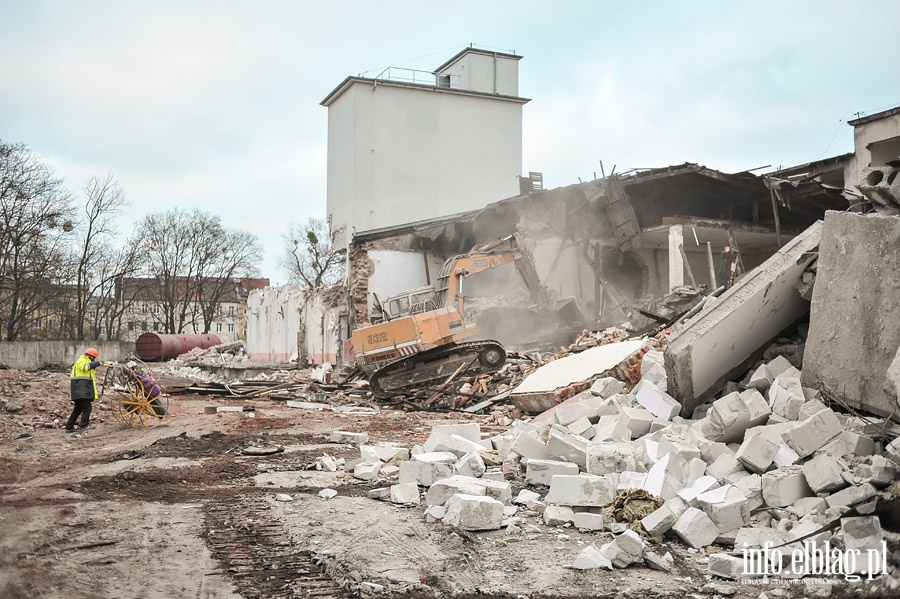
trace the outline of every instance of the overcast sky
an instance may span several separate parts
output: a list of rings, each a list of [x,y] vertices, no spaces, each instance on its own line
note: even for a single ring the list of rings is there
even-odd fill
[[[327,110],[318,103],[348,75],[376,76],[388,65],[430,71],[469,44],[519,54],[520,95],[533,99],[523,109],[523,171],[543,171],[545,188],[567,185],[605,172],[695,162],[726,172],[799,164],[852,151],[852,128],[845,121],[900,105],[899,35],[900,3],[893,0],[851,2],[830,0],[729,2],[674,1],[390,1],[0,0],[0,140],[24,143],[49,162],[75,193],[90,176],[115,176],[133,205],[121,219],[122,236],[147,212],[197,208],[221,216],[225,225],[258,234],[267,253],[259,272],[274,284],[286,282],[277,262],[287,224],[326,214]]]

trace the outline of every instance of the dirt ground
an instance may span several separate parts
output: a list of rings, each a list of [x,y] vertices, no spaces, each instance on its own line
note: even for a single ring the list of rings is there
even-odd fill
[[[524,515],[526,532],[466,532],[424,520],[424,507],[402,507],[367,498],[368,490],[392,484],[390,480],[360,481],[345,473],[314,470],[315,459],[325,454],[349,460],[359,456],[358,448],[326,442],[332,430],[367,431],[371,441],[424,442],[433,424],[476,420],[485,431],[504,431],[491,417],[382,410],[372,415],[292,408],[273,400],[240,401],[256,410],[207,414],[206,407],[236,404],[234,400],[216,396],[178,395],[171,397],[172,416],[147,428],[131,428],[115,419],[114,400],[108,396],[95,408],[93,425],[84,433],[67,434],[61,426],[70,411],[67,373],[44,371],[29,373],[6,370],[0,378],[0,460],[0,598],[258,598],[382,596],[425,597],[669,597],[730,595],[738,598],[820,596],[879,596],[877,585],[812,588],[775,582],[759,585],[712,579],[706,574],[708,557],[675,541],[653,548],[676,558],[674,571],[665,574],[639,565],[622,570],[574,570],[570,566],[584,547],[609,541],[612,535],[547,526],[535,515]],[[245,455],[249,447],[283,447],[285,451],[265,456]],[[338,496],[325,500],[317,495],[324,488],[336,489]],[[276,494],[290,494],[292,501],[276,501]],[[513,480],[514,495],[523,481]]]

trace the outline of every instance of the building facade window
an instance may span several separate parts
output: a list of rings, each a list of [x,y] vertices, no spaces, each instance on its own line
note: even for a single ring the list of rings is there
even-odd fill
[[[222,332],[222,324],[220,323],[216,323],[216,331],[217,333]]]
[[[229,306],[229,316],[234,316],[235,314],[235,307],[233,306]]]
[[[234,331],[234,325],[233,323],[229,323],[228,326],[228,331],[229,333],[233,333]]]

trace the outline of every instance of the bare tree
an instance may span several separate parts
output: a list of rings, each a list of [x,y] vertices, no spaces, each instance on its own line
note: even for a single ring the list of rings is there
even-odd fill
[[[333,250],[326,222],[322,219],[310,217],[305,224],[294,223],[290,225],[287,233],[283,236],[285,252],[282,258],[282,265],[287,271],[289,280],[312,289],[316,289],[339,282],[343,276],[344,257]]]
[[[92,300],[88,303],[87,322],[88,336],[93,339],[105,338],[110,339],[121,339],[122,316],[134,305],[139,290],[133,286],[127,286],[122,283],[137,274],[140,266],[138,258],[139,247],[129,243],[119,250],[112,253],[111,257],[97,264],[96,278],[98,282],[92,291]]]
[[[84,340],[86,327],[92,328],[87,321],[89,315],[91,302],[99,299],[98,294],[107,292],[117,278],[127,275],[133,268],[133,264],[118,260],[123,254],[115,250],[112,243],[117,231],[111,220],[127,202],[121,189],[110,174],[102,180],[94,176],[86,183],[83,220],[78,228],[80,235],[80,243],[72,262],[76,270],[73,276],[75,283],[75,308],[73,337],[77,340]],[[112,262],[120,263],[121,271],[108,268]]]
[[[260,254],[259,243],[256,237],[248,233],[224,229],[218,216],[196,210],[186,213],[175,210],[164,213],[147,215],[138,227],[135,244],[139,246],[146,261],[146,274],[158,280],[163,327],[167,333],[180,333],[186,325],[203,323],[206,333],[218,312],[220,303],[234,284],[235,277],[250,276],[255,273]]]
[[[9,144],[0,141],[0,317],[2,324],[0,335],[7,340],[15,340],[27,336],[39,318],[51,318],[59,310],[54,310],[52,299],[58,296],[58,284],[65,275],[67,246],[73,227],[69,195],[64,188],[61,180],[55,177],[51,169],[35,157],[25,145]]]

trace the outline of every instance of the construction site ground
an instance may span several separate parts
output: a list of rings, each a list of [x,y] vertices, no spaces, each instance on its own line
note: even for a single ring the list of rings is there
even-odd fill
[[[383,587],[382,596],[431,597],[677,597],[734,593],[733,597],[811,596],[810,589],[773,582],[763,586],[708,578],[705,554],[672,540],[655,549],[674,554],[675,568],[667,573],[636,566],[616,571],[571,569],[571,564],[587,544],[608,542],[610,534],[547,526],[538,518],[525,518],[541,532],[463,532],[443,524],[425,522],[424,507],[405,507],[367,498],[367,491],[391,482],[356,480],[349,474],[314,470],[311,466],[323,453],[349,460],[360,456],[357,447],[327,443],[332,430],[367,432],[371,441],[396,441],[408,446],[425,441],[434,424],[475,419],[485,432],[506,430],[489,417],[383,409],[376,414],[349,414],[326,410],[295,409],[273,400],[240,401],[256,410],[207,414],[207,407],[237,404],[225,397],[183,394],[171,397],[172,417],[148,427],[129,428],[114,417],[115,398],[107,395],[95,409],[95,423],[84,433],[67,434],[61,425],[70,412],[67,372],[0,371],[0,392],[12,410],[0,414],[0,598],[238,598],[366,596]],[[280,447],[285,451],[265,456],[245,455],[245,449]],[[317,495],[327,487],[338,493],[327,501]],[[57,421],[55,429],[22,425]],[[276,501],[276,494],[289,494],[293,501]]]

